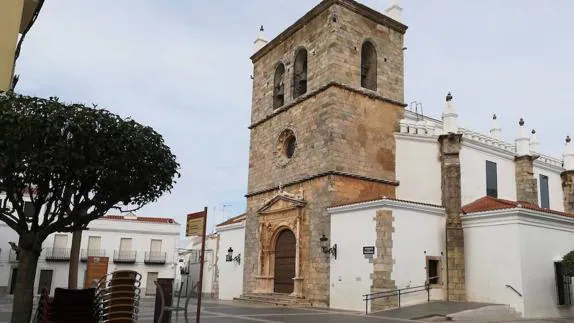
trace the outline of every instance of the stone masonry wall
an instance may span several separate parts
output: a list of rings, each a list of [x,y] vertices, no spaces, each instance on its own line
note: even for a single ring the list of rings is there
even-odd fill
[[[536,157],[525,155],[526,156],[515,157],[515,171],[516,183],[517,201],[523,201],[538,205],[538,189],[537,180],[534,176],[533,163]]]
[[[565,212],[574,213],[574,171],[566,171],[561,174],[564,200],[564,208]]]
[[[446,218],[446,276],[445,293],[447,301],[466,301],[465,270],[464,243],[464,237],[460,215],[461,209],[461,179],[460,156],[462,134],[449,134],[439,136],[439,142],[441,151],[441,163],[442,203],[445,208]]]
[[[322,252],[319,238],[324,234],[330,238],[330,220],[326,209],[332,205],[351,202],[371,200],[383,196],[395,197],[394,186],[382,183],[374,183],[342,176],[331,175],[313,179],[302,183],[284,187],[283,190],[294,194],[302,194],[307,203],[303,210],[304,219],[301,223],[302,248],[301,259],[301,275],[303,279],[303,293],[313,306],[327,306],[329,298],[329,271],[330,257]],[[247,198],[247,213],[244,258],[244,293],[252,293],[255,288],[255,278],[257,274],[259,249],[259,237],[257,233],[259,218],[256,212],[266,201],[274,196],[279,191],[276,190],[259,194]]]
[[[361,62],[361,48],[364,41],[369,40],[375,45],[377,56],[377,93],[386,98],[398,102],[404,102],[404,57],[403,53],[404,35],[384,25],[360,15],[340,5],[331,7],[332,14],[338,16],[338,23],[330,25],[332,36],[329,46],[330,79],[353,87],[360,88],[361,82],[360,74]]]
[[[396,289],[395,281],[391,279],[394,262],[392,250],[393,248],[394,218],[391,210],[380,210],[376,212],[376,256],[373,260],[373,268],[371,292],[373,293],[389,291]],[[371,311],[377,311],[398,306],[398,297],[385,297],[372,300]]]

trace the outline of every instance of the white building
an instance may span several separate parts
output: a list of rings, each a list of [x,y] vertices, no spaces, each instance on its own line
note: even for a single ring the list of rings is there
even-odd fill
[[[232,300],[242,295],[243,275],[243,266],[241,258],[244,248],[244,235],[245,215],[243,214],[238,216],[231,218],[216,226],[216,232],[208,235],[206,240],[202,290],[205,297],[213,298],[223,300]],[[199,279],[200,263],[201,237],[192,237],[186,248],[180,252],[184,260],[181,266],[187,274],[187,276],[182,276],[182,280],[188,279],[194,285]]]
[[[459,168],[460,173],[458,211],[456,215],[462,222],[463,241],[462,258],[464,263],[457,271],[463,275],[465,299],[470,301],[508,305],[524,317],[555,317],[574,314],[570,306],[574,294],[570,279],[556,273],[563,255],[574,249],[574,214],[565,212],[567,204],[565,198],[574,193],[562,188],[564,175],[574,169],[574,145],[567,141],[563,158],[540,155],[535,133],[528,136],[524,122],[517,123],[518,133],[515,144],[500,140],[500,130],[495,117],[489,135],[460,128],[452,101],[448,101],[445,110],[446,123],[407,110],[396,134],[396,171],[399,184],[395,198],[383,197],[377,200],[338,206],[330,208],[330,247],[336,246],[336,257],[330,255],[330,308],[364,311],[365,305],[362,295],[372,293],[373,275],[386,274],[393,287],[384,290],[421,286],[431,281],[430,300],[448,300],[447,240],[446,235],[448,216],[445,206],[458,203],[452,196],[443,202],[444,186],[452,185],[443,181],[450,175],[442,171],[440,135],[450,132],[460,135]],[[230,246],[234,255],[243,252],[245,216],[239,216],[217,226],[218,242],[218,294],[220,299],[234,299],[242,294],[243,269],[241,263],[225,261]],[[427,293],[422,291],[402,296],[401,305],[414,304],[427,301]],[[524,156],[530,156],[532,169],[525,172],[520,160]],[[373,256],[363,254],[363,247],[374,250]],[[525,200],[529,189],[534,191],[529,201]]]
[[[86,262],[88,255],[108,259],[107,272],[110,273],[116,270],[134,270],[142,274],[142,295],[151,295],[155,293],[155,286],[152,282],[158,278],[175,278],[175,273],[177,269],[177,250],[180,232],[180,224],[168,218],[138,217],[130,214],[126,216],[107,216],[91,222],[87,230],[83,232],[82,239],[78,282],[78,286],[89,286],[90,282],[85,281]],[[49,236],[42,245],[42,253],[39,259],[34,289],[37,293],[42,286],[48,286],[52,294],[56,287],[68,288],[68,272],[72,235],[68,233],[57,233]],[[15,253],[10,249],[9,242],[18,242],[17,234],[10,228],[0,221],[0,292],[4,294],[12,294],[18,265]]]

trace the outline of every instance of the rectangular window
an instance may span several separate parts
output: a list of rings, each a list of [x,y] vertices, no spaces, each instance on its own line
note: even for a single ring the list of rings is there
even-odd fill
[[[543,208],[550,208],[549,201],[549,189],[548,176],[547,176],[540,174],[540,180],[539,178],[540,186],[540,206]]]
[[[498,196],[497,183],[497,164],[493,162],[489,161],[486,161],[486,195],[492,197],[497,198]]]
[[[438,285],[442,284],[441,277],[441,258],[439,257],[431,257],[427,256],[426,259],[426,268],[427,280],[431,286],[434,285]]]

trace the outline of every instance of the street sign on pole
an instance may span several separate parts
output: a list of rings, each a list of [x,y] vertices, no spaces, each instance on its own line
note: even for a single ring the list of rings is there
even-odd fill
[[[186,236],[204,236],[205,232],[206,211],[199,212],[193,213],[187,215],[186,230]]]
[[[199,274],[198,295],[197,310],[196,319],[196,323],[200,323],[201,304],[202,296],[203,274],[206,237],[207,210],[207,207],[204,207],[204,210],[200,212],[189,214],[187,217],[187,224],[186,235],[189,236],[193,235],[197,235],[202,237],[202,241],[200,257],[200,270]]]

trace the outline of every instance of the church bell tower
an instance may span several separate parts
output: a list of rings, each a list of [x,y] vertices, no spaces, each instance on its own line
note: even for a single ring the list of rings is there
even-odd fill
[[[251,58],[253,65],[253,89],[250,131],[250,145],[245,246],[244,294],[282,293],[313,306],[327,306],[329,302],[329,264],[336,256],[320,245],[330,238],[330,221],[326,209],[332,206],[394,196],[397,183],[395,176],[395,143],[393,135],[404,112],[404,85],[403,40],[407,27],[399,21],[400,7],[394,7],[390,17],[352,0],[324,0],[268,43],[260,33],[256,41],[256,52]]]

